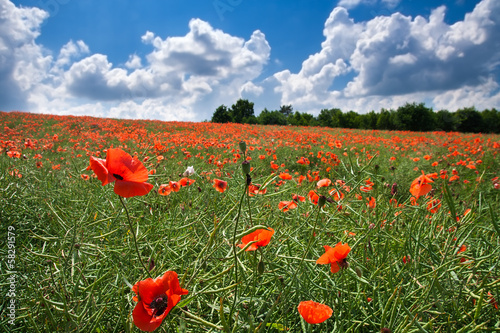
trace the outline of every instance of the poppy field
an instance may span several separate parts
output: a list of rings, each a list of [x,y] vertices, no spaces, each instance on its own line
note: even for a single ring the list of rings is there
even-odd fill
[[[335,128],[122,120],[0,112],[0,249],[2,301],[0,331],[7,332],[461,332],[500,331],[500,314],[497,301],[500,297],[500,135],[429,132],[350,130]]]

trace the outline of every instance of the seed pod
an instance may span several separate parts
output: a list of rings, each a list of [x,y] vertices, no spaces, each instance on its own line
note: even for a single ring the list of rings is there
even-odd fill
[[[261,259],[258,264],[257,270],[258,270],[259,275],[262,275],[264,273],[265,267],[264,263]]]
[[[244,175],[249,174],[250,172],[250,162],[246,160],[242,162],[242,170]]]
[[[246,142],[244,141],[240,141],[239,143],[239,147],[241,151],[241,152],[245,154],[246,152]]]

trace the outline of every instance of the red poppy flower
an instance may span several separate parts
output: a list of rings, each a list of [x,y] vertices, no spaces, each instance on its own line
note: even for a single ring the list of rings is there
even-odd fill
[[[182,295],[188,294],[188,290],[181,288],[178,279],[177,273],[173,271],[167,271],[164,275],[155,279],[148,278],[138,282],[133,286],[133,290],[136,294],[133,299],[138,302],[134,309],[132,314],[134,323],[138,328],[144,331],[153,331],[159,327],[172,308],[177,305],[180,300]]]
[[[316,324],[321,323],[325,321],[331,317],[334,311],[328,306],[324,304],[318,303],[311,300],[309,301],[304,301],[299,303],[298,310],[299,312],[306,322],[310,324]]]
[[[242,244],[238,244],[237,247],[243,248],[249,243],[253,241],[257,241],[250,245],[245,251],[254,251],[261,247],[268,245],[275,231],[271,228],[267,228],[270,230],[264,229],[259,229],[245,236],[243,236],[241,240]]]
[[[305,201],[305,197],[303,196],[301,196],[297,194],[293,194],[292,196],[292,200],[294,200],[296,202],[303,202]]]
[[[433,214],[434,214],[440,209],[441,205],[441,201],[438,199],[434,199],[430,201],[429,201],[427,205],[427,210]]]
[[[216,179],[214,179],[213,183],[213,187],[218,191],[221,193],[223,193],[227,188],[227,182],[222,180]]]
[[[173,192],[179,192],[179,191],[181,187],[181,185],[177,182],[174,181],[170,181],[169,184],[170,187]]]
[[[317,187],[319,188],[323,187],[327,187],[331,185],[332,183],[330,179],[326,178],[324,178],[317,182]]]
[[[261,185],[259,184],[250,184],[248,188],[248,192],[249,196],[253,196],[256,194],[265,194],[267,193],[267,189],[263,189],[263,190],[260,189]]]
[[[422,170],[422,175],[416,178],[412,183],[410,187],[410,191],[412,195],[413,195],[418,199],[419,197],[424,195],[431,191],[432,187],[430,184],[434,181],[428,176],[430,175],[425,175],[423,171]]]
[[[148,178],[148,171],[140,161],[136,158],[132,158],[129,154],[122,150],[117,148],[109,148],[107,152],[106,160],[90,156],[90,167],[101,181],[103,186],[109,183],[115,182],[114,192],[123,197],[129,197],[146,195],[154,186],[146,182]]]
[[[180,179],[178,182],[179,185],[182,186],[188,186],[194,183],[195,181],[195,180],[187,178],[187,177]]]
[[[167,196],[172,192],[172,187],[171,189],[170,185],[165,184],[161,184],[158,190],[158,192],[160,195]]]
[[[340,242],[333,248],[327,245],[324,246],[325,252],[316,262],[318,264],[331,264],[331,273],[335,273],[339,271],[341,267],[344,268],[347,266],[346,258],[351,249],[346,242],[346,244],[343,244]]]
[[[284,180],[291,180],[292,178],[292,176],[288,173],[281,172],[279,175],[279,179],[280,178]]]
[[[367,206],[372,209],[375,208],[376,205],[376,201],[374,197],[367,198],[368,202],[367,201]]]
[[[311,202],[316,205],[318,204],[319,198],[318,194],[314,191],[312,190],[308,193],[308,197]]]
[[[281,201],[278,206],[278,208],[284,212],[285,212],[291,209],[295,209],[297,207],[297,203],[294,201]]]

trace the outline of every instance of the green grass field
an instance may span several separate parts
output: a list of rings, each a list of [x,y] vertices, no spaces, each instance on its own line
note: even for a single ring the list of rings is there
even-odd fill
[[[181,287],[188,291],[165,317],[156,332],[388,332],[500,332],[500,316],[497,301],[500,297],[500,170],[500,136],[435,132],[419,133],[201,123],[114,120],[85,117],[63,117],[18,113],[0,113],[0,248],[2,299],[0,325],[1,332],[139,332],[131,315],[137,304],[131,287],[139,281],[161,276],[168,271],[177,272]],[[147,182],[154,186],[148,194],[123,199],[114,192],[114,184],[103,185],[89,165],[91,156],[106,160],[106,150],[117,147],[140,160],[149,173]],[[331,317],[318,324],[308,324],[298,312],[298,303],[310,300],[329,306],[333,311]],[[316,263],[328,247],[340,242],[351,248],[339,271],[332,274],[330,266]],[[244,235],[262,227],[275,230],[269,243],[251,252],[237,247]],[[166,196],[159,193],[160,186],[179,181],[189,166],[194,167],[193,182]],[[430,191],[416,199],[410,192],[411,183],[423,173],[433,176]],[[327,200],[322,208],[310,200],[311,190]],[[213,188],[214,178],[228,182],[223,194]],[[247,184],[260,184],[260,193],[250,196]],[[241,167],[247,158],[252,169],[248,179]],[[331,185],[318,188],[318,180],[331,179]],[[291,202],[294,194],[305,197],[305,201]],[[246,142],[246,152],[240,150],[239,141]]]

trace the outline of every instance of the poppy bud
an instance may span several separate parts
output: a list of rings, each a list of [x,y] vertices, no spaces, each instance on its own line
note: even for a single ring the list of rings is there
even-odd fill
[[[239,148],[243,154],[244,153],[246,152],[246,142],[244,141],[240,141],[239,144]]]
[[[326,197],[324,195],[320,195],[319,197],[318,204],[319,207],[323,207],[325,205],[326,201]]]
[[[395,196],[397,193],[397,183],[393,183],[392,187],[391,188],[391,195]]]
[[[243,174],[245,175],[250,173],[250,162],[246,160],[242,162],[242,166]]]
[[[362,271],[360,267],[358,265],[355,269],[355,271],[358,277],[361,278],[362,276]]]
[[[149,271],[150,271],[155,267],[155,263],[153,258],[151,257],[149,260]]]
[[[261,261],[259,261],[257,269],[258,269],[259,276],[260,275],[262,275],[264,273],[265,267],[264,263],[261,259]]]

